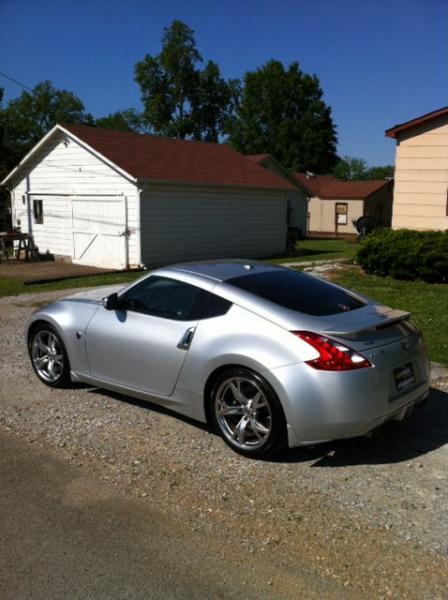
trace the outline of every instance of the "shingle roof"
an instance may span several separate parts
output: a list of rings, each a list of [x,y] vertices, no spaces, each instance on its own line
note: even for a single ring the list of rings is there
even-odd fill
[[[269,153],[263,153],[259,154],[255,154],[245,155],[246,157],[255,162],[258,163],[262,161],[266,158],[270,156]]]
[[[340,180],[330,175],[320,175],[308,176],[304,173],[296,173],[295,176],[300,183],[310,192],[315,196],[324,199],[365,199],[373,193],[389,184],[389,181],[382,180],[360,181],[346,181]]]
[[[396,138],[398,133],[435,119],[442,116],[448,115],[448,106],[425,114],[413,119],[403,123],[394,126],[390,128],[385,131],[385,136],[393,138]]]
[[[78,125],[61,125],[64,129],[86,144],[134,178],[147,180],[249,187],[272,189],[292,189],[292,185],[232,149],[228,145],[174,139]]]

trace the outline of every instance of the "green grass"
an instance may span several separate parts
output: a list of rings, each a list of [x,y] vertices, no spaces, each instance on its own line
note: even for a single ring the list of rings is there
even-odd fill
[[[353,268],[342,272],[336,272],[332,278],[334,282],[365,295],[388,306],[403,309],[411,312],[413,321],[423,333],[429,352],[431,360],[448,365],[448,285],[442,284],[429,284],[418,281],[403,281],[364,274],[361,270]]]
[[[357,249],[357,245],[355,241],[340,239],[308,239],[298,241],[296,245],[296,255],[287,257],[276,257],[267,261],[268,262],[279,264],[285,262],[313,261],[318,260],[337,259],[341,258],[352,259]]]
[[[140,272],[108,273],[92,276],[87,276],[68,279],[41,284],[36,284],[26,285],[21,281],[8,278],[0,278],[0,297],[23,294],[30,294],[42,292],[69,289],[73,288],[88,287],[111,285],[121,283],[125,284],[134,280],[143,274],[141,271]]]

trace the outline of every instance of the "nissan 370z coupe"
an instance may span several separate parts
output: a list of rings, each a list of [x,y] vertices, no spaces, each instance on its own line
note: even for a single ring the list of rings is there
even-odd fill
[[[367,434],[390,419],[403,419],[414,407],[426,399],[429,387],[429,368],[424,342],[406,312],[385,307],[335,285],[300,272],[259,262],[234,260],[185,263],[153,271],[128,286],[117,291],[110,288],[79,293],[55,302],[33,314],[27,327],[27,341],[33,367],[41,382],[53,387],[62,387],[79,381],[155,402],[192,418],[213,424],[230,447],[247,456],[268,456],[286,445],[292,447]]]

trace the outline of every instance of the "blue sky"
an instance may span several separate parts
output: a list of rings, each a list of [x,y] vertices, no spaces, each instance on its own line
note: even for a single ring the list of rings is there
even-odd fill
[[[159,51],[162,28],[178,18],[194,29],[198,48],[205,58],[217,61],[225,77],[241,77],[273,57],[286,64],[298,60],[303,71],[318,75],[324,91],[324,99],[331,106],[338,133],[340,155],[362,156],[372,164],[392,163],[394,156],[394,142],[383,136],[386,128],[448,104],[448,0],[283,0],[166,0],[155,2],[148,0],[0,0],[0,70],[31,87],[45,79],[51,80],[55,86],[71,90],[82,99],[87,110],[97,117],[128,107],[141,108],[139,90],[133,79],[133,64],[147,53],[154,54]],[[7,100],[22,92],[18,86],[0,77],[0,85],[5,87]]]

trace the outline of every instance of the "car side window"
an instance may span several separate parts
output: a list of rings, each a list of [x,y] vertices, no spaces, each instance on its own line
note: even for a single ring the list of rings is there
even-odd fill
[[[124,309],[128,310],[175,320],[201,320],[221,316],[227,313],[232,304],[227,300],[209,292],[186,283],[165,277],[151,276],[133,287],[120,299]]]
[[[201,291],[200,289],[180,281],[158,276],[151,276],[133,287],[129,291],[125,293],[122,299],[124,308],[133,311],[176,320],[192,320],[193,307]]]
[[[201,320],[221,316],[227,313],[232,305],[232,303],[227,300],[209,292],[202,290],[200,295],[195,303],[193,310],[195,320]]]

